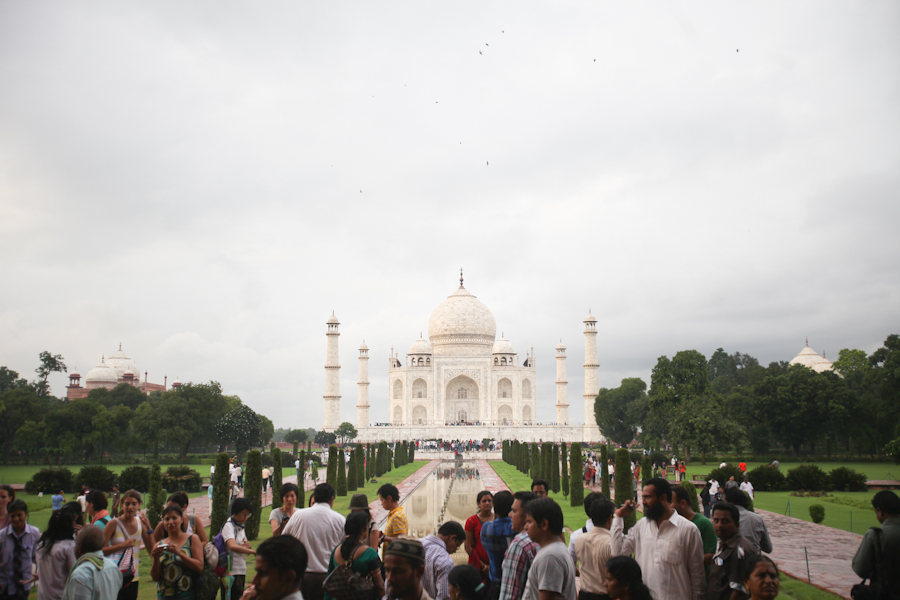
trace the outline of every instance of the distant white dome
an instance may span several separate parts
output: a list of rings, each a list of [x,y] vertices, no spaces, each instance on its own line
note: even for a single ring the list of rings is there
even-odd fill
[[[801,350],[799,354],[792,359],[789,364],[792,365],[799,364],[809,368],[813,368],[823,360],[821,356],[809,347],[808,344]]]
[[[124,377],[125,372],[129,370],[134,374],[141,372],[133,360],[128,357],[123,351],[120,344],[118,351],[112,355],[105,363],[116,372],[118,378]]]
[[[327,324],[339,324],[339,320],[334,314],[328,319]]]
[[[365,343],[364,341],[359,348],[359,350],[368,350],[369,348]]]
[[[584,321],[585,323],[589,322],[593,322],[596,323],[597,321],[595,317],[591,314],[590,313],[585,317]]]
[[[557,350],[565,350],[566,348],[565,346],[561,341],[556,347]]]
[[[410,354],[429,354],[429,355],[433,353],[433,349],[431,345],[427,340],[421,338],[415,342],[411,345]]]
[[[101,363],[88,372],[85,378],[86,383],[117,383],[119,378],[115,370],[106,364],[105,359],[101,358]]]
[[[515,354],[514,348],[508,340],[502,337],[494,341],[492,352],[494,354]]]
[[[462,286],[435,309],[429,320],[429,338],[432,344],[452,343],[465,340],[465,343],[492,343],[496,335],[496,323],[491,311],[480,301]]]

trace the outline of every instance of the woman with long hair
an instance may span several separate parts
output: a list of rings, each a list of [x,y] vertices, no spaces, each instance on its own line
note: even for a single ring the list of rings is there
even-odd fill
[[[104,529],[106,525],[112,518],[108,510],[108,501],[104,492],[97,490],[92,490],[85,496],[86,508],[85,512],[90,518],[90,524],[95,525]]]
[[[650,592],[642,579],[641,568],[635,560],[628,556],[617,556],[609,559],[606,566],[606,583],[609,596],[614,600],[652,600]]]
[[[481,530],[483,523],[494,520],[492,493],[486,490],[481,490],[476,497],[479,510],[476,514],[468,518],[464,528],[466,532],[465,551],[469,555],[468,564],[480,572],[482,579],[485,583],[489,582],[489,560],[488,555],[481,542]]]
[[[282,506],[271,511],[269,521],[273,537],[281,534],[285,525],[292,515],[297,511],[296,504],[299,497],[299,487],[293,483],[284,483],[278,491],[282,501]]]
[[[329,577],[337,567],[351,562],[351,570],[361,576],[371,576],[374,586],[371,600],[377,600],[385,597],[385,587],[381,572],[381,561],[376,550],[368,545],[369,526],[369,517],[361,510],[350,514],[346,519],[344,529],[346,536],[339,546],[332,551],[328,568]],[[326,591],[324,600],[335,600]]]
[[[0,484],[0,529],[5,529],[10,523],[10,519],[7,510],[8,503],[15,501],[15,492],[11,486],[7,484]]]
[[[157,600],[193,600],[196,596],[193,575],[203,570],[203,546],[196,534],[188,534],[184,529],[183,514],[179,505],[174,503],[166,506],[163,511],[162,521],[167,536],[154,546],[150,553],[152,559],[151,579],[157,583]]]
[[[450,600],[485,600],[487,592],[487,588],[482,580],[479,572],[473,567],[469,565],[457,565],[448,573],[448,584]]]
[[[123,586],[118,595],[118,600],[136,600],[138,587],[139,548],[142,540],[146,549],[154,545],[149,533],[153,531],[145,514],[140,514],[140,508],[142,501],[141,494],[135,490],[129,490],[121,496],[122,513],[108,523],[104,529],[105,546],[103,550],[104,555],[115,561],[127,582]]]
[[[76,537],[81,530],[84,524],[83,519],[83,514],[81,506],[78,501],[71,501],[64,504],[61,510],[71,515],[73,520],[73,525]]]
[[[774,600],[779,593],[780,585],[779,571],[777,565],[767,556],[760,554],[750,559],[746,564],[744,578],[744,585],[750,595],[750,600]]]
[[[75,542],[74,517],[73,513],[61,509],[52,512],[48,524],[37,545],[36,552],[37,573],[39,577],[38,594],[38,600],[60,600],[63,596],[68,575],[77,560],[74,553]]]
[[[182,520],[182,529],[189,535],[196,533],[201,543],[204,547],[208,541],[207,535],[202,523],[198,526],[196,521],[194,515],[189,515]],[[189,499],[186,493],[181,491],[171,494],[168,499],[166,506],[178,506],[182,512],[182,516],[186,514],[189,503]],[[167,536],[163,521],[160,521],[154,530],[152,536],[153,540],[158,542]]]

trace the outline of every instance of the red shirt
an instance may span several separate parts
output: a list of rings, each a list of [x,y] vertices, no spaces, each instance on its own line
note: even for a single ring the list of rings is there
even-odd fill
[[[745,472],[747,467],[745,462],[741,462],[740,464],[739,462],[739,469],[743,472]]]

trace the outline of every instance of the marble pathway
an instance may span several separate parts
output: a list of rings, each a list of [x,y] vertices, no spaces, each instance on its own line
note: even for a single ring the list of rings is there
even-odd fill
[[[445,461],[435,459],[430,461],[411,475],[395,486],[399,491],[401,505],[406,499],[431,472],[440,464]],[[370,502],[369,507],[372,518],[378,525],[381,529],[382,522],[387,518],[388,512],[382,506],[380,500],[376,498],[374,501]]]

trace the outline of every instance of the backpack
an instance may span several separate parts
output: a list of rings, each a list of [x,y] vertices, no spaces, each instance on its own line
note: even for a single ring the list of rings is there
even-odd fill
[[[216,569],[219,558],[219,554],[214,544],[210,542],[204,547],[203,566],[202,571],[194,574],[194,582],[195,596],[196,600],[215,600],[221,588],[221,580]]]
[[[223,577],[229,572],[230,568],[229,560],[230,556],[226,543],[223,537],[222,531],[229,521],[226,521],[226,523],[215,537],[212,543],[215,549],[218,553],[218,558],[216,562],[213,566],[215,573],[218,577]]]

